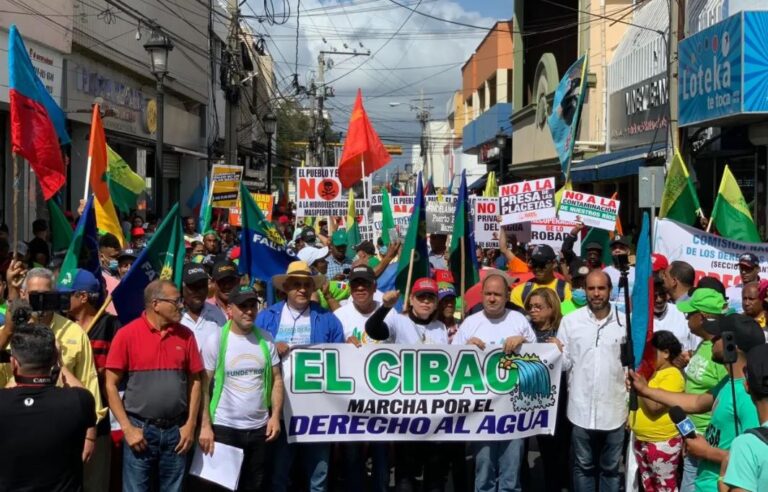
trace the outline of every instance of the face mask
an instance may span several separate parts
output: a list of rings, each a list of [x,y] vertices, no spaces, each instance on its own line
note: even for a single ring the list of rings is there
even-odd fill
[[[581,306],[586,304],[587,300],[586,291],[583,289],[574,289],[572,292],[572,301],[576,304]]]
[[[114,272],[118,270],[118,260],[114,259],[112,259],[109,261],[108,268],[109,270]]]
[[[386,255],[388,250],[388,247],[386,246],[380,246],[379,249],[380,254],[382,255]]]

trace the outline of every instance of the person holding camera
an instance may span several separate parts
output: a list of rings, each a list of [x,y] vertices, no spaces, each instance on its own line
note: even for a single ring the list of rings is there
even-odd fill
[[[695,483],[696,490],[717,490],[722,461],[727,461],[732,443],[735,437],[749,429],[759,426],[757,411],[746,390],[745,379],[746,354],[751,350],[765,344],[764,332],[753,319],[741,314],[733,314],[704,322],[703,329],[713,336],[712,359],[716,363],[726,365],[729,375],[708,392],[702,394],[674,393],[657,388],[650,387],[644,377],[630,370],[630,381],[638,395],[669,407],[678,406],[687,414],[698,414],[712,410],[712,415],[704,437],[699,435],[685,439],[686,452],[699,459],[698,471]],[[727,344],[723,338],[731,339]]]
[[[83,485],[82,455],[87,431],[96,424],[95,401],[93,395],[85,389],[60,361],[54,333],[46,324],[37,324],[18,326],[10,342],[12,353],[11,364],[16,383],[13,388],[0,390],[0,448],[7,450],[0,462],[0,490],[80,491]],[[68,387],[57,387],[58,370]]]

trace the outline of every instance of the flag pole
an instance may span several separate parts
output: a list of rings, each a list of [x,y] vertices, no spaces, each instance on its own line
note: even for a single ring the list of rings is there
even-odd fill
[[[88,197],[90,176],[92,164],[92,158],[90,150],[90,143],[89,148],[87,160],[87,166],[86,168],[83,201],[87,201]],[[94,114],[98,113],[100,116],[100,110],[98,104],[93,104],[93,108]],[[93,114],[92,116],[91,133],[90,138],[92,138],[93,126]]]
[[[19,181],[20,177],[20,170],[22,157],[18,154],[14,153],[13,156],[13,201],[12,205],[13,209],[13,250],[14,262],[18,254],[19,234],[19,222],[18,211],[19,191],[20,185]]]
[[[407,279],[405,295],[404,305],[406,312],[409,308],[409,297],[410,295],[412,278],[414,262],[415,248],[412,248],[410,253]]]
[[[465,315],[464,310],[465,306],[464,305],[465,294],[466,274],[465,268],[466,264],[465,245],[465,238],[463,234],[460,240],[460,253],[461,257],[460,261],[461,265],[460,287],[460,291],[462,302],[462,309],[460,313],[460,319],[463,320]]]

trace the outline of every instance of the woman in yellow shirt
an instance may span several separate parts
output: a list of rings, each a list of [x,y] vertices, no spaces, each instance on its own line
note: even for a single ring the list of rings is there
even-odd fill
[[[669,416],[667,407],[639,396],[639,409],[630,415],[630,425],[635,434],[633,447],[644,492],[676,492],[678,488],[678,468],[681,459],[682,441],[674,424]],[[671,363],[682,352],[682,345],[670,331],[661,330],[654,333],[650,343],[656,350],[655,371],[649,381],[649,386],[673,392],[684,392],[684,378],[680,370]]]

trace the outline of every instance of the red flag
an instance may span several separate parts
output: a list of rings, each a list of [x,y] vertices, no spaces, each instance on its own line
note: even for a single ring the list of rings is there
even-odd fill
[[[363,106],[361,90],[359,88],[348,126],[347,136],[339,166],[339,178],[344,188],[349,188],[364,177],[383,167],[390,162],[391,158],[369,120]],[[363,174],[363,164],[365,169]]]

